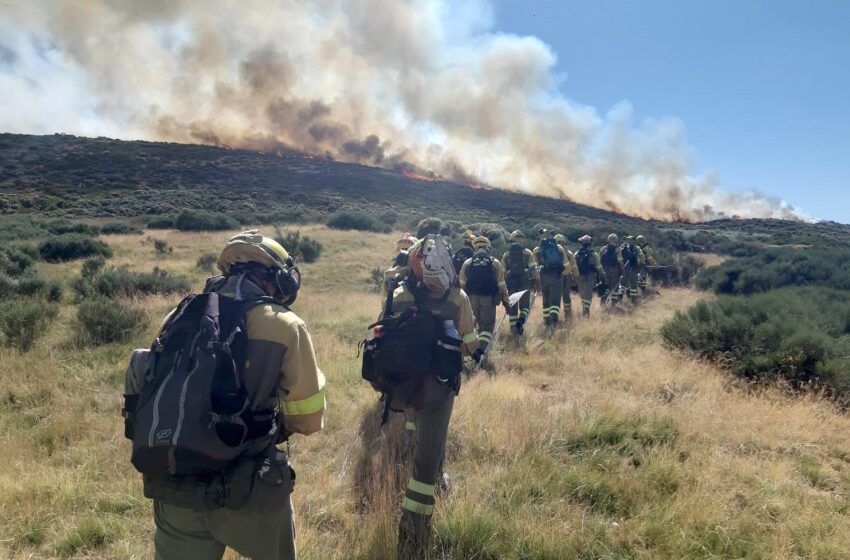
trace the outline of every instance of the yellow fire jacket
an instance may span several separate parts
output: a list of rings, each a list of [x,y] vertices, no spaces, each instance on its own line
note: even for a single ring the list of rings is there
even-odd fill
[[[497,286],[502,300],[505,301],[508,299],[508,292],[504,270],[499,260],[493,257],[493,270]],[[465,291],[468,277],[469,269],[472,265],[472,259],[467,259],[462,266],[459,276],[460,285]]]

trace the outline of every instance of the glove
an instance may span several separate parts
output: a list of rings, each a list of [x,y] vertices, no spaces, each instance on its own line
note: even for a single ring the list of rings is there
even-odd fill
[[[472,357],[473,361],[477,364],[480,365],[483,360],[484,356],[484,352],[481,348],[477,348],[473,354]]]

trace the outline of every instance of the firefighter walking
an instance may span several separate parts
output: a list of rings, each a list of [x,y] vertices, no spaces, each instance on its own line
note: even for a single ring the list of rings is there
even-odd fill
[[[594,288],[604,277],[604,272],[601,265],[599,256],[592,247],[592,238],[588,235],[584,235],[579,240],[581,247],[575,254],[575,259],[579,277],[578,276],[579,291],[582,303],[582,311],[583,317],[589,317],[592,303],[592,297]]]
[[[522,231],[516,230],[509,235],[510,246],[503,256],[501,263],[506,275],[506,282],[509,293],[516,293],[524,290],[528,290],[515,305],[511,306],[508,311],[511,330],[513,334],[522,335],[530,312],[530,303],[531,299],[530,290],[534,289],[539,293],[541,289],[539,272],[535,265],[532,251],[525,247],[526,237]]]
[[[573,283],[576,279],[578,274],[574,254],[566,247],[566,238],[561,234],[556,234],[555,239],[558,244],[564,251],[567,260],[565,263],[565,269],[562,277],[563,279],[562,294],[564,317],[568,322],[572,317],[572,312],[571,295]]]
[[[612,232],[607,239],[607,243],[601,250],[599,255],[604,275],[604,282],[607,289],[602,297],[603,303],[610,300],[612,305],[617,305],[622,298],[623,294],[621,287],[621,282],[624,270],[624,266],[622,256],[618,246],[619,242],[618,236]]]
[[[628,296],[633,304],[639,303],[639,295],[638,276],[645,264],[645,258],[642,250],[636,244],[634,236],[627,236],[620,250],[624,268],[622,283],[624,291]]]
[[[544,228],[539,231],[539,245],[534,249],[533,254],[537,263],[540,267],[540,277],[543,306],[544,324],[549,327],[556,326],[559,322],[564,280],[563,279],[567,257],[563,248],[559,246],[554,238],[554,232]]]
[[[492,244],[487,237],[480,236],[475,238],[471,244],[475,254],[463,264],[460,274],[460,286],[467,293],[478,329],[479,347],[484,353],[492,341],[496,319],[496,311],[498,303],[502,303],[507,311],[509,307],[508,295],[504,272],[500,262],[491,255]]]

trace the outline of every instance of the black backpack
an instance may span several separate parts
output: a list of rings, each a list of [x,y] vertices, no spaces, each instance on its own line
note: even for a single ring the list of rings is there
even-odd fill
[[[564,269],[564,257],[557,244],[554,238],[549,237],[542,240],[540,246],[542,258],[543,270],[547,272],[561,273]]]
[[[619,267],[619,263],[616,252],[617,250],[616,246],[610,244],[605,246],[602,250],[601,255],[601,259],[602,265],[609,268],[614,267]]]
[[[528,277],[528,273],[527,269],[529,264],[526,259],[525,248],[520,243],[512,243],[509,248],[508,276],[513,280],[526,280]]]
[[[494,265],[494,260],[485,249],[479,249],[474,255],[467,271],[466,292],[470,294],[488,296],[498,293],[498,287],[495,276]]]
[[[592,250],[588,247],[582,247],[575,253],[576,264],[580,274],[585,275],[592,273],[595,269],[593,262],[593,255]]]
[[[637,268],[638,264],[638,256],[637,247],[625,244],[622,248],[622,255],[624,263],[624,266],[631,268]]]
[[[452,258],[452,263],[455,270],[456,274],[460,274],[461,269],[466,260],[467,260],[473,256],[473,249],[467,246],[463,246],[457,250],[454,254]]]
[[[159,476],[201,475],[221,472],[258,447],[263,439],[274,444],[279,427],[279,409],[252,411],[244,380],[246,342],[245,329],[245,313],[254,306],[269,302],[271,298],[248,302],[231,299],[213,292],[187,296],[177,307],[153,343],[143,385],[139,394],[125,397],[126,434],[133,442],[131,461],[136,469],[146,475]]]
[[[411,305],[403,313],[393,314],[392,307],[393,294],[389,292],[383,319],[369,326],[374,332],[373,338],[360,342],[363,355],[361,375],[371,386],[384,395],[385,405],[382,423],[387,421],[394,391],[400,384],[411,383],[419,387],[428,375],[437,375],[451,381],[456,391],[459,386],[459,375],[463,368],[462,341],[449,335],[445,330],[442,319],[430,312],[419,310],[417,305]]]

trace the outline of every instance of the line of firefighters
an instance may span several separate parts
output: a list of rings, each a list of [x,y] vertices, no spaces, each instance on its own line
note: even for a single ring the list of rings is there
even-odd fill
[[[580,295],[583,317],[589,317],[594,292],[604,305],[616,306],[626,299],[633,304],[655,292],[649,286],[648,267],[657,266],[652,247],[643,235],[625,237],[622,243],[614,232],[609,235],[606,244],[598,251],[593,248],[591,235],[585,235],[577,239],[581,247],[574,253],[567,248],[565,236],[548,229],[540,229],[536,246],[529,250],[527,236],[520,230],[513,231],[508,237],[509,247],[500,260],[492,255],[492,241],[487,237],[467,230],[463,237],[464,245],[454,253],[453,262],[460,286],[468,294],[478,329],[479,346],[485,353],[495,334],[497,306],[501,303],[506,310],[512,335],[522,336],[535,298],[539,294],[542,299],[544,325],[555,328],[561,321],[561,306],[567,322],[572,318],[572,290]],[[397,278],[407,266],[407,251],[418,241],[411,233],[404,233],[396,243],[397,254],[392,267],[385,272],[385,278]],[[510,298],[509,294],[521,294],[521,298]]]

